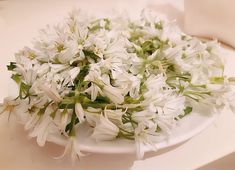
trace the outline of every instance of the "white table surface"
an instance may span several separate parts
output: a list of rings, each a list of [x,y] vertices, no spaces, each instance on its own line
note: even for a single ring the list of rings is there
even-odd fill
[[[17,126],[12,122],[7,122],[6,115],[0,115],[0,170],[76,170],[125,170],[129,169],[136,170],[182,170],[195,169],[235,151],[235,115],[229,111],[224,111],[212,125],[201,133],[181,145],[162,151],[146,155],[144,160],[140,161],[135,161],[135,155],[113,155],[91,154],[81,159],[81,161],[73,165],[67,160],[56,160],[52,158],[58,156],[64,149],[48,143],[45,148],[40,148],[36,143],[34,139],[29,139],[21,126]],[[156,1],[132,0],[122,0],[118,1],[112,0],[76,0],[49,0],[51,1],[41,0],[40,2],[34,1],[23,1],[11,0],[9,1],[0,1],[0,101],[8,94],[8,79],[9,75],[5,66],[9,61],[14,59],[14,53],[25,45],[29,45],[32,38],[37,36],[38,29],[42,28],[49,23],[54,23],[64,17],[67,12],[76,6],[88,11],[96,12],[105,11],[112,11],[110,9],[125,9],[135,16],[142,8],[146,7],[151,8],[159,12],[167,13],[170,19],[176,18],[178,22],[182,25],[183,20],[182,16],[183,0]],[[230,73],[235,75],[235,53],[229,50],[226,57],[227,61],[226,66]]]

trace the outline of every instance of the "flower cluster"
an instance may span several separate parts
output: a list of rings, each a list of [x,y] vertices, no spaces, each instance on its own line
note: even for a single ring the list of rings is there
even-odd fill
[[[79,145],[79,141],[76,137],[80,124],[87,124],[93,129],[93,133],[90,137],[97,141],[112,140],[123,138],[135,141],[139,159],[144,156],[143,145],[148,145],[155,149],[155,143],[166,139],[177,124],[178,120],[191,113],[194,107],[203,105],[212,111],[228,106],[235,110],[235,99],[231,91],[230,83],[235,79],[224,76],[224,68],[218,44],[214,41],[202,41],[181,32],[175,23],[160,19],[150,12],[143,11],[139,19],[135,20],[122,16],[96,19],[78,11],[73,11],[64,22],[53,27],[48,27],[40,32],[39,38],[35,40],[33,48],[26,47],[15,55],[16,61],[9,64],[8,69],[13,72],[12,79],[19,85],[19,95],[13,99],[7,97],[1,107],[1,112],[7,112],[16,116],[29,132],[30,137],[36,137],[39,145],[44,147],[46,140],[66,146],[65,153],[72,152],[72,158],[82,155]]]

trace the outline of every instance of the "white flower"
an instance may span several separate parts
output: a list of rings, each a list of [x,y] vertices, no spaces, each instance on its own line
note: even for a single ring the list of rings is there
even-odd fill
[[[91,100],[94,101],[95,101],[97,97],[99,92],[101,91],[100,87],[99,87],[93,83],[91,83],[91,85],[87,90],[86,88],[85,92],[91,95]]]
[[[65,126],[67,125],[66,121],[68,121],[68,113],[63,113],[55,115],[56,116],[52,118],[51,114],[56,111],[54,105],[50,105],[46,108],[45,112],[39,113],[40,112],[35,112],[26,124],[25,127],[26,130],[30,130],[29,136],[32,137],[36,137],[38,145],[42,147],[43,146],[45,145],[46,141],[51,141],[58,144],[63,144],[64,142],[64,138],[61,132],[65,131]],[[40,115],[40,114],[42,114],[44,115]],[[59,119],[60,116],[60,121]]]
[[[36,62],[36,60],[34,60],[36,56],[35,54],[35,50],[32,49],[28,47],[25,47],[17,53],[15,55],[16,62],[22,65],[27,68],[32,68],[31,61],[32,63]],[[30,60],[31,62],[29,62]]]
[[[156,100],[149,104],[149,111],[156,113],[157,116],[155,120],[156,122],[156,124],[158,124],[164,132],[170,133],[171,129],[175,126],[176,122],[176,120],[174,119],[178,118],[178,116],[184,113],[185,103],[185,97],[181,96],[175,96],[171,95],[167,96],[166,97],[166,98]]]
[[[86,120],[90,126],[95,127],[97,122],[99,122],[101,111],[102,113],[102,109],[98,108],[95,108],[89,107],[85,110],[87,111],[84,111],[86,116]]]
[[[20,101],[12,99],[11,97],[6,97],[8,98],[5,98],[3,103],[1,104],[0,105],[0,114],[4,113],[9,114],[17,112],[16,105],[17,107],[20,103]]]
[[[23,76],[23,80],[24,80],[26,84],[30,85],[33,84],[34,81],[36,80],[37,76],[36,72],[31,68],[32,69],[27,69],[22,66],[23,65],[17,64],[16,66],[18,67],[14,70],[17,72],[21,75]]]
[[[230,108],[233,112],[234,114],[235,112],[235,93],[227,93],[229,94],[224,94],[224,97],[227,98],[227,102]]]
[[[231,89],[228,91],[227,90],[229,89],[222,89],[227,91],[222,93],[224,94],[219,93],[215,95],[217,96],[216,100],[216,105],[220,107],[223,106],[221,107],[225,107],[231,109],[233,113],[234,112],[235,114],[235,93],[230,91]]]
[[[11,111],[9,116],[11,116],[11,115],[15,117],[17,122],[21,124],[25,124],[28,120],[30,116],[29,110],[31,106],[29,105],[28,101],[24,100],[25,101],[16,101],[20,103],[19,104],[15,106],[15,108]]]
[[[125,72],[119,72],[115,70],[113,70],[112,73],[115,80],[115,86],[120,87],[118,88],[122,89],[122,93],[125,95],[129,92],[130,92],[130,96],[134,98],[138,98],[139,97],[140,83],[140,78],[138,76],[134,76]]]
[[[75,106],[75,112],[77,116],[77,118],[78,118],[80,123],[83,123],[85,120],[84,116],[85,117],[84,111],[81,104],[80,103],[76,103]]]
[[[63,71],[68,69],[69,67],[69,65],[65,64],[50,64],[49,62],[50,69],[51,67],[51,72],[54,73],[62,72]]]
[[[39,77],[41,77],[47,73],[49,72],[50,68],[49,64],[46,63],[41,65],[37,65],[34,67],[38,67],[37,70],[37,72],[36,72]]]
[[[120,104],[124,102],[124,97],[121,92],[121,90],[110,85],[104,85],[103,89],[102,87],[102,92],[103,92],[105,96],[107,96],[110,100],[116,104]]]
[[[163,108],[163,111],[165,115],[178,115],[182,113],[183,113],[184,108],[185,104],[185,97],[183,96],[179,96],[171,95],[173,96],[169,96],[167,102],[166,100],[165,104]]]
[[[25,130],[29,130],[34,127],[35,127],[38,122],[40,119],[40,117],[37,113],[36,111],[35,113],[31,114],[30,118],[29,118],[24,127]]]
[[[100,34],[99,35],[93,34],[95,35],[91,35],[88,37],[84,46],[85,48],[90,50],[94,52],[98,57],[99,55],[99,58],[103,59],[105,49],[106,49],[108,43],[108,39],[106,34],[105,33],[107,32],[100,32]]]
[[[101,91],[100,87],[95,84],[95,82],[100,81],[99,78],[101,78],[101,74],[100,70],[98,70],[94,68],[95,69],[91,69],[89,73],[85,78],[85,81],[90,81],[92,82],[90,87],[85,90],[85,92],[91,95],[91,100],[94,101],[95,101],[98,95],[98,93],[102,92]]]
[[[164,40],[170,39],[172,42],[177,44],[181,43],[182,39],[181,41],[182,34],[183,35],[178,25],[176,25],[174,21],[173,22],[169,22],[165,27],[163,31],[161,39],[162,38]]]
[[[47,137],[47,141],[53,143],[54,143],[61,146],[65,146],[67,142],[67,137],[62,135],[61,136],[61,131],[54,131],[54,132],[49,134]]]
[[[62,63],[70,63],[70,62],[74,57],[75,59],[76,54],[78,54],[80,49],[79,48],[77,41],[78,40],[67,40],[69,41],[65,41],[63,45],[63,49],[60,53],[57,58],[58,58],[58,60]]]
[[[128,55],[125,48],[124,48],[126,44],[126,39],[125,39],[122,37],[115,37],[115,39],[110,43],[108,43],[107,48],[105,50],[104,55],[106,58],[113,57],[122,58],[126,58]]]
[[[27,120],[25,124],[25,129],[28,130],[34,127],[36,127],[35,126],[39,120],[41,116],[40,114],[44,114],[46,111],[48,115],[55,110],[58,110],[56,109],[54,104],[51,104],[49,108],[48,106],[45,111],[44,111],[45,105],[49,104],[48,103],[48,99],[47,96],[43,95],[42,96],[38,95],[40,96],[34,97],[32,95],[31,99],[30,104],[28,102],[24,104],[27,105],[27,110],[28,116]],[[16,113],[23,116],[22,113],[22,112],[25,109],[21,110],[21,114],[20,113]]]
[[[147,122],[151,120],[156,119],[157,115],[157,114],[148,110],[142,110],[144,111],[136,112],[135,112],[131,115],[133,120],[137,122]]]
[[[91,86],[84,92],[91,94],[91,98],[93,102],[97,97],[98,93],[99,93],[103,96],[105,96],[109,98],[110,100],[116,104],[120,104],[124,102],[124,97],[121,90],[108,84],[106,84],[103,82],[107,80],[105,79],[108,77],[103,76],[102,78],[101,74],[100,70],[99,70],[94,67],[94,69],[90,70],[89,74],[85,77],[85,81],[91,81]],[[104,80],[102,80],[103,78]]]
[[[69,111],[67,109],[63,109],[65,110],[61,113],[59,114],[61,115],[60,120],[60,129],[65,132],[66,126],[68,125],[69,117]]]
[[[47,140],[48,135],[50,132],[50,128],[55,128],[55,129],[57,128],[52,126],[55,126],[52,121],[50,117],[48,116],[43,118],[42,117],[42,121],[41,119],[39,124],[39,122],[37,122],[36,126],[35,126],[33,131],[28,135],[31,137],[37,137],[37,142],[39,146],[43,147],[45,144]]]
[[[51,87],[46,86],[48,85],[42,84],[39,86],[40,90],[42,90],[48,97],[56,102],[60,102],[62,99],[60,95],[56,89],[57,88]]]
[[[108,116],[103,116],[101,113],[100,118],[99,122],[96,125],[94,129],[94,131],[91,137],[95,139],[97,141],[102,141],[113,140],[118,136],[119,132],[119,128],[106,117]]]
[[[76,78],[80,71],[80,68],[78,67],[76,67],[72,69],[69,71],[69,76],[70,76],[72,81]]]
[[[164,87],[168,87],[168,85],[166,83],[166,78],[163,74],[159,74],[156,76],[152,74],[147,80],[145,83],[148,89],[152,90],[156,90],[158,91],[162,89]]]
[[[74,162],[82,156],[83,156],[85,155],[81,152],[79,144],[75,136],[71,136],[73,137],[69,137],[67,140],[67,143],[65,147],[64,153],[59,157],[57,158],[59,159],[64,157],[64,156],[69,154],[71,156],[71,160]]]
[[[156,132],[156,125],[154,126],[149,127],[144,123],[139,123],[137,128],[135,130],[135,134],[136,152],[138,160],[143,158],[145,153],[145,149],[143,148],[147,147],[154,151],[156,151],[157,150],[156,143],[161,141],[165,139],[165,136],[161,134]]]
[[[105,108],[104,113],[110,121],[117,125],[122,125],[122,118],[123,114],[124,114],[126,113],[121,110],[123,109],[118,109],[114,110],[108,109]]]

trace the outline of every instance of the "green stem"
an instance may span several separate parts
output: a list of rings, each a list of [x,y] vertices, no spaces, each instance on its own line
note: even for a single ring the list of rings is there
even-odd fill
[[[129,140],[134,140],[134,136],[128,136],[124,134],[124,133],[120,131],[117,137],[122,137]]]

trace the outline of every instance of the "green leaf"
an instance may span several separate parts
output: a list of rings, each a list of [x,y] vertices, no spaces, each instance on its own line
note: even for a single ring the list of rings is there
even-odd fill
[[[11,64],[7,65],[7,69],[10,71],[13,71],[16,67],[16,63],[15,62],[11,62],[9,63]]]
[[[17,74],[14,74],[10,77],[18,84],[22,83],[21,82],[21,75]]]
[[[144,96],[142,96],[138,99],[135,99],[129,96],[125,96],[125,103],[132,104],[137,104],[144,100]]]
[[[214,84],[220,84],[224,83],[224,77],[211,77],[210,80],[211,83]]]
[[[69,135],[70,136],[76,136],[76,132],[75,131],[74,126],[79,123],[79,120],[76,115],[75,111],[74,111],[71,118],[71,122],[66,126],[65,133],[66,131]]]
[[[187,54],[183,52],[181,58],[182,59],[183,59],[187,58]]]
[[[56,111],[55,109],[52,113],[51,111],[50,117],[53,119],[54,119],[58,110],[57,108]]]
[[[163,23],[161,21],[157,23],[155,23],[155,28],[159,30],[162,30],[163,28]]]
[[[187,38],[187,36],[185,35],[181,35],[181,40],[186,40]]]
[[[69,92],[66,96],[68,97],[72,97],[75,96],[75,92],[73,91]]]
[[[101,25],[95,25],[91,27],[90,26],[89,31],[94,32],[102,28],[102,27],[99,26]]]
[[[38,114],[38,116],[44,115],[45,112],[47,108],[52,102],[48,102],[48,103],[44,105],[44,107],[39,110],[37,114]]]
[[[180,119],[186,116],[192,112],[193,108],[191,106],[187,106],[184,110],[184,115],[180,115],[179,117]]]
[[[26,84],[22,82],[21,81],[20,86],[19,97],[22,99],[24,99],[28,97],[29,95],[29,91],[31,87],[31,86]]]
[[[97,55],[92,51],[87,50],[83,50],[84,55],[87,56],[88,56],[96,61],[98,61],[96,60],[100,57]]]
[[[206,51],[207,50],[210,54],[212,52],[213,48],[211,47],[207,47]]]
[[[185,115],[186,115],[192,112],[193,108],[189,106],[187,106],[184,110]]]
[[[106,23],[105,24],[105,28],[106,30],[110,30],[110,23],[111,23],[109,19],[105,18],[104,20]]]
[[[65,50],[65,48],[64,44],[58,43],[56,43],[56,47],[58,52],[63,52],[61,51]]]
[[[168,70],[172,72],[175,72],[175,67],[172,63],[171,65],[167,67],[167,71]]]
[[[59,109],[66,109],[64,108],[73,109],[75,106],[75,104],[67,104],[61,103],[63,104],[59,104],[58,108],[59,106]]]
[[[83,66],[83,67],[78,75],[74,81],[74,83],[77,89],[80,90],[82,86],[82,84],[84,80],[84,79],[89,72],[89,65],[87,65]]]
[[[141,46],[144,52],[153,52],[155,48],[154,49],[153,41],[148,40],[144,42]]]
[[[158,127],[157,125],[156,132],[161,132],[162,130],[159,125]]]
[[[95,101],[95,102],[100,103],[105,103],[109,104],[110,103],[110,99],[106,97],[101,96],[97,96],[96,100]]]
[[[229,77],[228,79],[230,83],[235,83],[235,77]]]
[[[90,28],[88,28],[90,32],[94,32],[99,30],[103,28],[106,29],[106,30],[110,30],[110,20],[106,18],[102,18],[104,19],[101,19],[96,20],[93,22],[92,23],[89,27]],[[100,23],[102,20],[106,23],[105,24],[104,27],[101,26]]]

